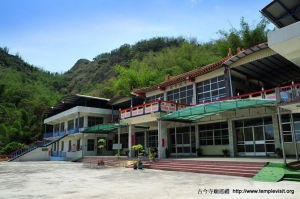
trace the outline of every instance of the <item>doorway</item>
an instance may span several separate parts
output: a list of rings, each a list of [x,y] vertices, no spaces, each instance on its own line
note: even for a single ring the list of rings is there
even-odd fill
[[[272,120],[270,116],[265,118],[259,118],[240,121],[235,122],[236,129],[235,130],[237,142],[237,147],[238,155],[243,156],[266,156],[275,152],[274,136]]]
[[[190,127],[179,127],[175,129],[176,128],[169,129],[169,141],[170,139],[169,145],[170,151],[172,156],[182,156],[191,155],[195,153],[195,130],[194,126]]]

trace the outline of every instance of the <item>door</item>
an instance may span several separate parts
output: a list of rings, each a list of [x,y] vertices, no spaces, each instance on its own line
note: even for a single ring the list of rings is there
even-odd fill
[[[189,132],[186,132],[182,133],[176,133],[176,139],[175,137],[175,133],[170,133],[171,151],[171,153],[175,155],[177,152],[177,155],[183,155],[192,153],[192,151],[191,136]]]
[[[263,126],[259,126],[255,127],[249,127],[242,129],[245,131],[237,131],[238,146],[238,150],[240,155],[251,156],[266,156],[264,130]]]

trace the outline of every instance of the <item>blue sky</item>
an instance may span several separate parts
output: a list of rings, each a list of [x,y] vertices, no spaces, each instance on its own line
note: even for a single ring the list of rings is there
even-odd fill
[[[79,58],[85,58],[90,60],[98,54],[112,50],[125,43],[133,44],[139,40],[159,36],[197,38],[198,42],[204,42],[218,38],[217,31],[221,29],[227,30],[233,27],[239,27],[239,22],[242,15],[251,24],[257,23],[260,19],[260,10],[272,0],[6,0],[0,0],[0,47],[7,46],[12,54],[19,53],[24,60],[36,66],[52,72],[63,72],[69,70]]]

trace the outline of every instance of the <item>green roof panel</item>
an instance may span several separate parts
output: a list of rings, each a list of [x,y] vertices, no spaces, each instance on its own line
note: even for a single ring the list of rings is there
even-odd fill
[[[242,108],[246,108],[250,107],[266,105],[275,105],[275,100],[255,99],[244,99],[242,100],[238,99],[236,100],[230,100],[215,102],[203,104],[186,108],[186,109],[168,114],[161,117],[160,120],[165,121],[185,121],[192,122],[196,120],[223,112]]]

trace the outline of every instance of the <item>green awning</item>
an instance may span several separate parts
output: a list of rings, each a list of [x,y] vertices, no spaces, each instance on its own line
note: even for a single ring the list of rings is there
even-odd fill
[[[118,129],[119,125],[122,127],[123,126],[127,126],[127,123],[119,123],[121,124],[115,123],[109,123],[107,124],[101,124],[93,126],[88,128],[83,131],[84,133],[99,132],[108,132]]]
[[[119,126],[124,127],[128,126],[128,124],[123,122],[120,122],[120,124],[118,123],[113,123],[101,124],[93,126],[88,128],[83,131],[85,133],[101,132],[105,132],[107,133],[112,131],[118,129]],[[149,128],[149,126],[141,125],[135,125],[135,128]]]
[[[198,105],[187,108],[180,111],[174,112],[161,117],[160,120],[165,121],[179,121],[192,122],[196,120],[223,112],[242,108],[246,108],[250,107],[266,105],[275,105],[275,100],[253,99],[246,99],[242,100],[238,99],[239,100],[228,100]]]

